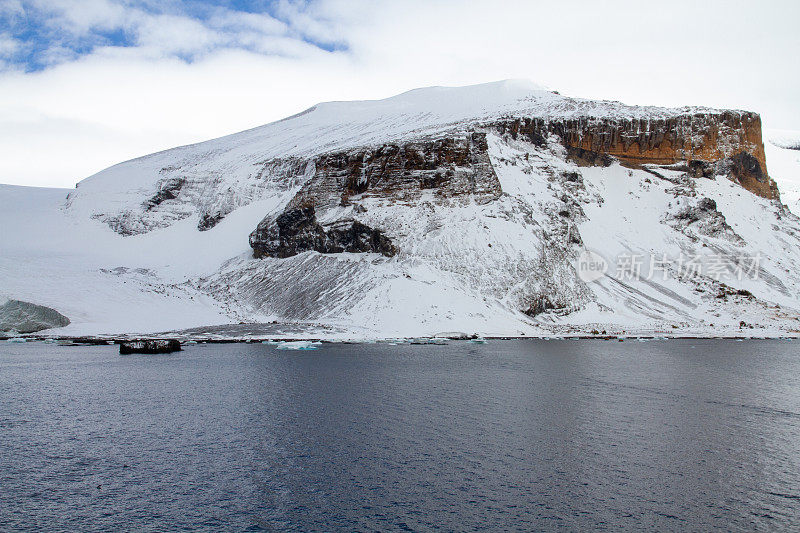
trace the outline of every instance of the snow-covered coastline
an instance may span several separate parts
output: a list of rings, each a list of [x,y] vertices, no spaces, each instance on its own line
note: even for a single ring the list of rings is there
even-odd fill
[[[447,330],[490,338],[632,337],[795,337],[800,329],[800,278],[794,267],[800,260],[800,223],[795,215],[720,175],[688,181],[680,170],[576,165],[554,141],[540,146],[485,130],[488,159],[502,192],[493,196],[465,195],[444,199],[424,189],[412,204],[364,194],[354,206],[335,206],[319,212],[322,225],[352,217],[387,234],[400,252],[390,259],[375,253],[320,254],[311,250],[285,259],[254,259],[247,237],[263,218],[278,215],[314,176],[307,163],[297,163],[308,154],[441,135],[465,135],[478,121],[514,115],[660,117],[678,111],[568,99],[536,86],[515,81],[456,89],[425,88],[378,102],[338,102],[321,104],[296,117],[223,138],[162,152],[117,165],[81,182],[76,190],[0,186],[0,296],[49,307],[70,318],[67,326],[42,332],[51,337],[109,339],[168,334],[189,341],[300,339],[344,341],[429,338]],[[688,278],[675,269],[678,259],[692,256],[708,263],[716,258],[758,257],[758,276]],[[791,210],[798,204],[792,184],[800,182],[798,152],[765,142],[768,168]],[[575,278],[577,252],[598,251],[611,269],[599,280],[583,282]],[[616,260],[638,256],[645,275],[631,279],[616,271]],[[549,300],[527,315],[522,304],[528,294],[548,294]],[[161,195],[157,204],[147,204],[154,188],[169,186],[181,179],[181,192]],[[657,256],[671,260],[662,276],[646,276]],[[221,216],[202,231],[202,216]],[[122,220],[133,234],[113,230]],[[691,112],[716,113],[702,107]]]

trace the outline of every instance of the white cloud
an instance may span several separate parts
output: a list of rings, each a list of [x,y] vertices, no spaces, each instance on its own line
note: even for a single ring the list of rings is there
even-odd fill
[[[7,72],[0,74],[0,182],[69,185],[93,172],[127,158],[256,126],[301,110],[319,101],[384,97],[414,87],[439,84],[458,85],[507,78],[529,78],[571,95],[624,100],[629,103],[669,105],[699,104],[752,109],[761,112],[769,126],[800,130],[800,110],[796,102],[800,81],[795,55],[800,48],[800,34],[793,28],[800,12],[799,3],[674,2],[661,7],[629,2],[499,2],[322,0],[305,8],[283,1],[273,17],[216,9],[203,23],[184,14],[155,14],[127,7],[121,23],[106,2],[92,0],[82,12],[67,15],[76,31],[102,24],[100,15],[107,7],[109,19],[125,25],[140,45],[133,47],[100,47],[87,57],[65,59],[44,71],[33,73]],[[345,50],[329,53],[303,40],[303,35],[321,43],[345,43]],[[176,53],[192,57],[190,63],[175,57]],[[54,0],[61,9],[70,2]]]
[[[198,21],[184,16],[164,15],[142,17],[136,29],[137,45],[157,51],[164,56],[176,54],[191,54],[208,50],[216,47],[225,41],[224,37],[217,32]]]
[[[211,18],[211,25],[216,27],[234,31],[239,31],[246,30],[269,35],[287,35],[289,32],[289,26],[285,23],[267,15],[226,10],[218,10]]]
[[[24,8],[20,0],[0,0],[0,15],[14,17],[23,16],[25,12]]]
[[[349,16],[360,5],[360,0],[355,0],[346,6],[339,6],[334,10],[326,9],[327,4],[323,2],[304,4],[287,0],[280,0],[277,4],[277,14],[287,20],[292,28],[301,34],[317,42],[326,43],[333,43],[346,38],[346,34],[342,31],[343,27],[335,23],[340,20],[342,15]]]
[[[56,29],[69,32],[75,35],[84,35],[93,29],[108,30],[127,26],[131,20],[138,14],[138,10],[130,8],[120,3],[109,0],[30,0],[30,4],[38,11],[47,15],[49,24]]]
[[[0,33],[0,57],[9,57],[18,51],[21,47],[20,41],[16,39],[7,33]]]

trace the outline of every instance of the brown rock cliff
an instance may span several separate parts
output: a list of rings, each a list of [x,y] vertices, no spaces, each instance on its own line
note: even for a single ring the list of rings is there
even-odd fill
[[[758,114],[744,111],[723,111],[716,113],[688,113],[665,118],[644,119],[584,118],[556,120],[537,118],[526,118],[500,121],[492,125],[500,132],[516,136],[523,135],[536,144],[543,144],[550,135],[557,135],[576,158],[585,164],[607,164],[609,159],[597,156],[613,156],[626,165],[637,166],[645,164],[664,165],[696,161],[711,163],[720,162],[725,169],[733,169],[730,175],[746,189],[765,198],[779,199],[778,186],[768,177],[762,134],[761,121]]]

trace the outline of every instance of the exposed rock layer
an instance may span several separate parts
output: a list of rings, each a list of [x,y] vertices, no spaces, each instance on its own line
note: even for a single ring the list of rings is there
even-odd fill
[[[540,118],[525,118],[500,121],[491,125],[502,133],[508,133],[515,138],[521,135],[538,145],[543,145],[550,135],[557,135],[569,150],[569,154],[580,164],[606,165],[610,162],[606,156],[613,156],[625,164],[636,166],[646,164],[665,165],[694,161],[710,162],[727,161],[735,171],[732,175],[747,190],[766,198],[779,198],[777,186],[768,176],[759,114],[739,111],[725,111],[718,113],[699,113],[678,115],[669,118],[639,119],[579,118],[575,119],[551,120]]]
[[[277,220],[267,216],[252,234],[250,241],[256,256],[288,257],[309,249],[331,254],[337,251],[376,251],[390,256],[395,254],[393,246],[379,231],[351,219],[335,222],[327,232],[316,220],[316,212],[326,212],[332,208],[353,205],[360,209],[359,200],[372,196],[387,201],[415,204],[428,192],[436,201],[471,194],[478,202],[496,199],[502,191],[489,157],[485,130],[467,133],[325,154],[312,159],[305,168],[313,168],[313,173]],[[648,120],[587,118],[552,120],[537,118],[508,119],[485,124],[480,129],[489,129],[516,139],[520,137],[542,147],[556,137],[567,149],[567,157],[583,166],[608,166],[616,159],[629,166],[654,165],[679,165],[693,178],[727,175],[746,189],[766,198],[778,198],[777,187],[767,174],[759,115],[748,112],[727,111],[718,113],[698,113]],[[203,229],[216,223],[221,216],[201,221]]]
[[[386,144],[373,149],[364,149],[322,155],[314,160],[314,175],[290,202],[282,214],[275,219],[266,217],[251,234],[250,243],[256,257],[288,257],[309,249],[323,253],[350,252],[376,252],[391,257],[396,251],[391,242],[379,231],[352,219],[336,220],[325,229],[316,221],[316,212],[340,206],[348,206],[367,196],[379,197],[386,200],[413,203],[419,201],[426,192],[438,200],[471,194],[479,201],[488,201],[501,195],[501,186],[490,163],[485,133],[474,132],[470,134],[398,144]],[[355,203],[356,212],[363,207]]]
[[[354,220],[341,221],[326,230],[318,223],[313,205],[300,208],[290,209],[279,215],[274,222],[268,220],[262,221],[250,236],[250,244],[257,258],[265,256],[283,258],[293,256],[306,251],[316,251],[321,253],[360,252],[374,252],[389,256],[396,254],[391,241],[380,232]]]
[[[360,195],[375,196],[391,200],[412,202],[419,199],[426,190],[441,198],[469,194],[490,198],[498,196],[501,192],[500,184],[491,166],[488,154],[485,133],[474,132],[470,134],[395,144],[386,144],[376,147],[322,155],[315,159],[315,174],[289,204],[288,209],[311,204],[319,209],[348,204],[353,197]]]

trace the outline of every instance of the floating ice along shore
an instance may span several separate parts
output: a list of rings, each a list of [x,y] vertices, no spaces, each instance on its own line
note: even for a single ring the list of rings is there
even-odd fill
[[[319,342],[303,341],[292,341],[290,342],[280,342],[276,344],[276,348],[280,350],[317,350],[320,344]]]
[[[116,165],[80,182],[73,192],[0,188],[3,205],[11,206],[0,217],[12,230],[0,238],[0,270],[5,277],[3,290],[12,297],[52,308],[70,319],[65,334],[165,331],[225,324],[274,322],[301,326],[307,338],[374,338],[431,336],[440,331],[468,331],[490,336],[577,334],[596,331],[777,335],[798,330],[800,223],[781,203],[779,190],[770,174],[757,113],[696,107],[668,109],[570,98],[524,82],[507,81],[470,87],[417,89],[385,100],[323,103],[287,119],[215,140],[169,150]],[[600,275],[585,276],[588,265]]]

